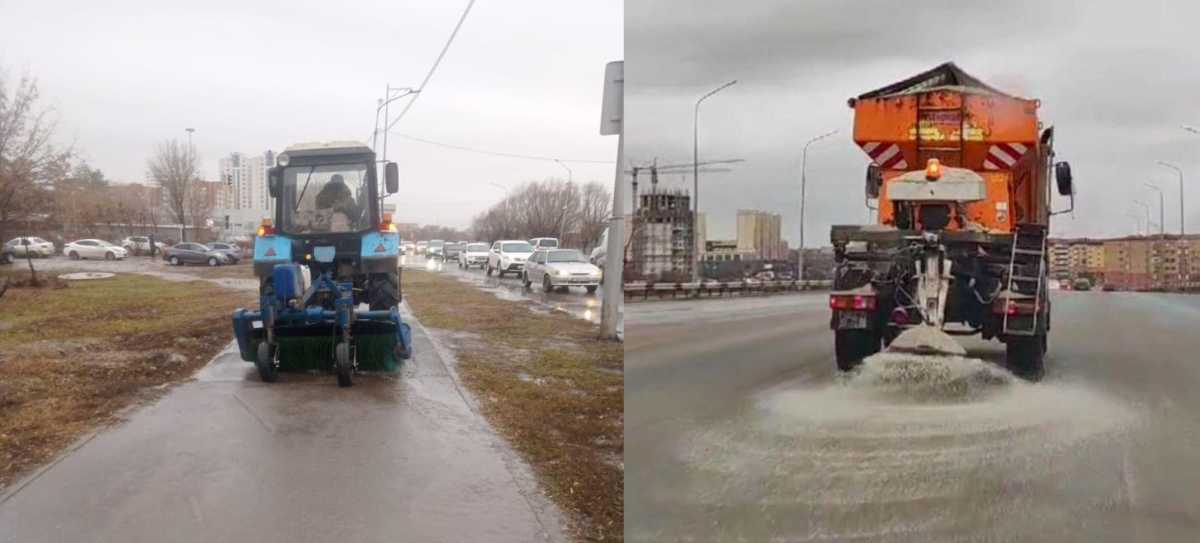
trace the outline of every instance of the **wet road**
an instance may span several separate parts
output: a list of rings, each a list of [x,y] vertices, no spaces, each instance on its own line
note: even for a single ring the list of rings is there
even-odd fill
[[[91,437],[42,472],[6,490],[0,498],[0,541],[167,541],[562,541],[561,515],[544,499],[528,469],[489,427],[458,388],[443,358],[420,326],[414,326],[415,356],[398,375],[359,376],[353,388],[338,389],[332,376],[283,374],[277,384],[261,384],[252,366],[227,350],[199,373],[196,380],[174,388],[164,398],[130,414],[128,421]]]
[[[560,311],[598,324],[601,319],[601,312],[603,289],[599,288],[594,294],[588,294],[583,287],[572,287],[567,291],[544,292],[539,285],[533,285],[527,290],[518,276],[507,273],[503,279],[494,276],[488,277],[482,269],[474,268],[467,270],[460,269],[455,261],[445,262],[414,255],[401,256],[401,266],[430,270],[450,275],[464,282],[491,293],[502,299],[509,300],[529,300],[548,311]]]
[[[1046,380],[1032,385],[1014,379],[995,365],[965,359],[918,365],[907,359],[875,362],[855,376],[836,376],[825,295],[809,294],[765,298],[630,304],[626,355],[626,534],[633,541],[1195,541],[1200,529],[1200,363],[1199,297],[1153,294],[1056,292]],[[971,355],[1000,365],[1004,357],[1002,344],[965,340]]]

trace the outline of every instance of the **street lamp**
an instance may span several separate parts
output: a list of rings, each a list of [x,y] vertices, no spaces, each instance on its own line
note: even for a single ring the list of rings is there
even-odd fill
[[[1146,227],[1146,231],[1149,236],[1152,223],[1150,219],[1150,207],[1148,204],[1138,200],[1134,200],[1133,203],[1143,208],[1145,215]]]
[[[568,182],[573,184],[573,172],[565,163],[558,159],[552,159],[557,163],[568,171]]]
[[[1176,171],[1179,177],[1179,193],[1180,215],[1180,236],[1183,237],[1185,233],[1184,197],[1184,174],[1182,169],[1174,164],[1163,161],[1157,161],[1158,164]]]
[[[1165,237],[1165,228],[1164,205],[1165,201],[1163,192],[1160,188],[1153,184],[1145,181],[1145,185],[1158,193],[1160,200],[1160,236]]]
[[[379,115],[382,109],[386,126],[390,120],[389,113],[389,104],[396,100],[410,95],[419,93],[420,89],[414,89],[407,87],[392,88],[388,83],[385,92],[385,98],[377,100],[377,107],[374,130],[372,137],[372,150],[375,150],[379,131]],[[387,129],[385,128],[382,157],[382,161],[386,162],[387,150]],[[401,94],[392,95],[397,91]]]
[[[797,280],[803,280],[804,262],[804,232],[806,189],[806,168],[807,154],[809,146],[816,142],[836,134],[839,130],[835,130],[812,138],[804,144],[802,154],[801,191],[800,203],[798,261]]]
[[[190,128],[184,128],[188,135],[188,147],[189,157],[192,153],[192,136],[196,129],[188,127]]]
[[[721,91],[737,83],[737,80],[732,80],[702,95],[695,103],[693,123],[693,179],[694,183],[693,198],[693,237],[695,234],[695,229],[698,225],[699,219],[698,174],[698,119],[699,107],[704,100]],[[699,252],[692,248],[693,256],[692,261],[693,267],[692,274],[695,281],[699,281]]]
[[[1141,235],[1142,231],[1142,217],[1133,211],[1129,211],[1125,214],[1129,217],[1135,220],[1135,227],[1137,235]]]

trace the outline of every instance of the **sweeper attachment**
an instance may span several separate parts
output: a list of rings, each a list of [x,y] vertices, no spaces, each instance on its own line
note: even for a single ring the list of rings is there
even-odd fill
[[[400,315],[399,235],[389,213],[383,213],[377,187],[374,153],[364,145],[351,143],[293,145],[277,157],[278,165],[270,169],[268,188],[275,204],[275,220],[265,219],[256,234],[254,250],[254,270],[260,281],[260,310],[238,309],[232,318],[241,358],[255,364],[263,381],[276,381],[278,371],[334,371],[340,386],[351,386],[354,371],[394,371],[412,354],[411,331]],[[388,194],[398,191],[397,165],[388,162],[384,168]]]

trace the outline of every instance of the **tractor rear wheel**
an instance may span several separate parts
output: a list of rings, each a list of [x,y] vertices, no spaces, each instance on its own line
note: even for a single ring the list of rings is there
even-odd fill
[[[401,300],[399,273],[391,273],[372,274],[368,279],[367,296],[371,310],[386,310],[398,306]]]
[[[870,330],[837,330],[835,334],[835,353],[838,369],[842,371],[849,371],[860,365],[863,359],[871,355],[878,353],[881,347],[881,337],[878,332]]]
[[[353,367],[351,362],[348,343],[343,342],[336,345],[335,350],[335,369],[337,376],[337,382],[339,387],[348,387],[352,386],[352,377]]]
[[[1041,380],[1044,375],[1044,357],[1047,345],[1047,334],[1041,334],[1033,336],[1009,336],[1006,343],[1007,359],[1007,364],[1017,376],[1029,381],[1036,382]]]
[[[258,345],[257,355],[255,364],[262,381],[270,383],[277,381],[277,373],[275,365],[273,349],[265,340]]]

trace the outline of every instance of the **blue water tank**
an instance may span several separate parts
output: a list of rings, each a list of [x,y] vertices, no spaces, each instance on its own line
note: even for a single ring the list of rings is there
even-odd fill
[[[274,267],[272,273],[272,279],[274,288],[274,292],[276,299],[284,303],[294,298],[300,297],[303,293],[303,279],[301,270],[299,264],[279,264]]]

